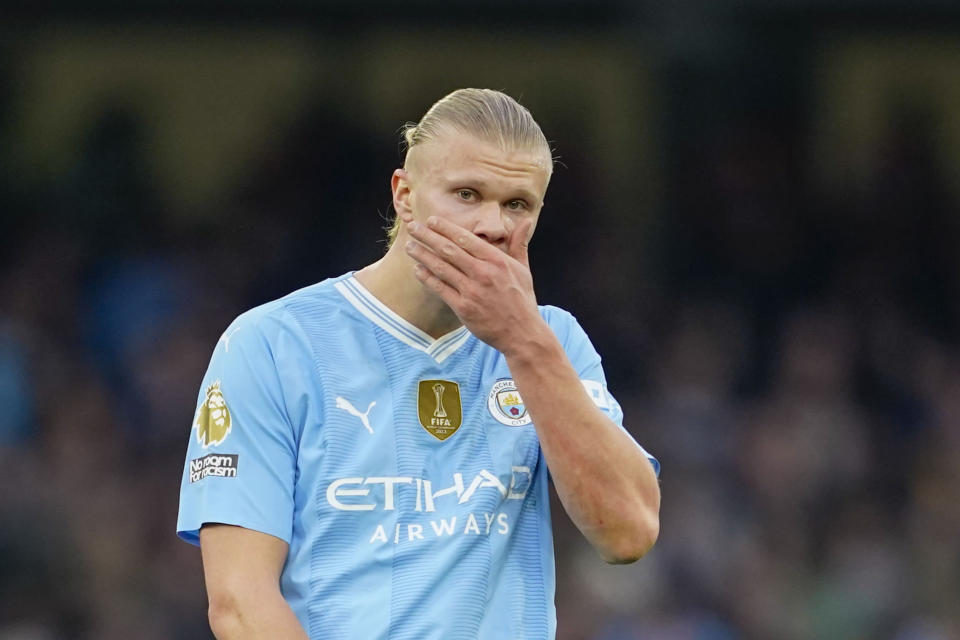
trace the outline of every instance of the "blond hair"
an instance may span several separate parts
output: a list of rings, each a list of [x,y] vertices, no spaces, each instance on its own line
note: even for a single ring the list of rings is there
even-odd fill
[[[509,96],[499,91],[488,89],[463,88],[446,95],[431,106],[418,123],[408,123],[401,130],[407,153],[415,147],[440,137],[446,131],[453,130],[458,133],[474,136],[480,140],[494,144],[504,150],[519,150],[543,153],[546,163],[543,167],[552,174],[553,160],[549,143],[528,109]],[[399,227],[399,218],[395,218],[388,232],[389,245],[395,240]]]

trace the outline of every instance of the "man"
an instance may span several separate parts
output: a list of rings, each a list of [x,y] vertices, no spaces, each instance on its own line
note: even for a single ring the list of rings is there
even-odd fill
[[[633,562],[650,548],[658,535],[659,492],[654,461],[622,428],[620,407],[607,390],[599,358],[582,329],[568,312],[536,304],[527,253],[553,167],[550,148],[531,114],[504,93],[466,88],[442,98],[405,135],[409,147],[403,169],[395,170],[391,182],[396,219],[387,255],[365,269],[313,285],[243,314],[222,334],[203,382],[182,483],[178,534],[201,546],[212,627],[218,638],[357,638],[368,639],[551,638],[555,635],[554,573],[547,470],[571,519],[608,562]]]

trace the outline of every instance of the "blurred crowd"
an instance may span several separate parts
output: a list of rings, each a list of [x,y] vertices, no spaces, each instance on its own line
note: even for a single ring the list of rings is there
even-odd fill
[[[960,366],[958,350],[960,218],[936,163],[934,128],[927,119],[907,116],[891,122],[880,167],[868,191],[816,189],[792,130],[748,118],[704,141],[697,154],[680,155],[671,173],[663,216],[638,230],[636,256],[607,248],[617,241],[593,226],[581,233],[593,187],[571,161],[557,171],[532,259],[541,302],[566,306],[581,320],[604,359],[611,390],[624,407],[627,427],[662,462],[661,538],[652,552],[635,566],[605,566],[556,505],[558,638],[601,640],[863,639],[932,640],[960,639]],[[218,212],[189,225],[165,215],[142,153],[145,123],[120,107],[104,109],[82,143],[73,168],[52,184],[0,183],[0,205],[4,210],[0,280],[0,638],[28,640],[209,638],[199,551],[174,536],[180,477],[200,380],[218,336],[236,314],[303,285],[362,266],[382,254],[389,172],[399,161],[392,140],[374,140],[347,117],[315,108],[280,138]],[[626,259],[643,282],[617,279]]]
[[[660,287],[647,322],[650,343],[642,381],[620,394],[631,430],[663,461],[661,540],[635,573],[599,567],[576,535],[567,540],[573,563],[560,562],[563,638],[687,640],[770,639],[836,639],[943,640],[960,638],[960,357],[956,345],[960,273],[953,258],[960,245],[960,217],[936,162],[935,122],[917,112],[893,119],[872,185],[866,192],[816,190],[787,133],[761,121],[745,122],[708,143],[681,175],[684,187],[661,233]],[[607,358],[630,354],[613,349]]]

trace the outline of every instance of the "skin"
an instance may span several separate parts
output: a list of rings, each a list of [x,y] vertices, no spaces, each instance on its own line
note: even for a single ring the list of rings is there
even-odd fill
[[[651,548],[659,534],[660,491],[652,466],[635,442],[592,403],[559,342],[538,311],[527,250],[540,214],[550,176],[544,158],[534,151],[506,151],[470,136],[448,134],[411,150],[412,162],[392,176],[394,206],[402,222],[395,244],[380,262],[358,273],[361,283],[400,315],[436,338],[464,324],[475,336],[502,352],[531,416],[561,502],[576,525],[606,561],[613,563],[634,562]],[[420,289],[411,286],[410,272]]]
[[[404,169],[397,169],[392,176],[393,205],[401,222],[395,242],[382,260],[359,271],[356,276],[365,287],[386,305],[433,337],[439,337],[465,324],[454,308],[427,286],[415,270],[418,260],[406,251],[407,244],[414,239],[409,223],[424,225],[431,216],[447,220],[500,251],[494,255],[504,257],[511,251],[519,251],[519,246],[509,247],[511,239],[516,245],[528,243],[535,229],[549,180],[550,156],[520,151],[505,151],[471,137],[449,132],[439,138],[411,149]],[[526,312],[536,311],[536,301],[532,294],[532,278],[526,268],[526,274],[517,271],[517,276],[527,278],[521,285],[526,293],[520,301]],[[480,337],[494,346],[497,339],[492,333]]]
[[[236,526],[217,524],[206,524],[201,528],[200,537],[202,558],[209,603],[208,616],[212,632],[220,640],[245,639],[308,640],[308,636],[280,592],[279,581],[289,548],[285,541],[270,535]]]
[[[472,334],[502,352],[531,417],[559,496],[571,519],[606,561],[613,563],[634,562],[653,546],[659,531],[660,491],[652,466],[634,441],[593,404],[552,330],[539,314],[527,251],[541,211],[550,177],[550,160],[544,153],[503,149],[468,135],[447,132],[410,150],[405,167],[394,172],[391,181],[394,207],[401,222],[396,240],[383,258],[356,273],[356,277],[372,294],[398,314],[436,339],[464,324]],[[278,583],[287,552],[287,543],[268,535],[228,525],[209,525],[200,530],[212,625],[218,638],[306,638],[305,634],[281,596]]]

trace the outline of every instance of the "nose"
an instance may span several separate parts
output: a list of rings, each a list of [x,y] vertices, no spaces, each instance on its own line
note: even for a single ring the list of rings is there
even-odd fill
[[[501,246],[506,242],[508,235],[508,231],[505,225],[505,217],[502,213],[499,203],[491,201],[483,204],[477,207],[475,223],[472,230],[474,234],[482,238],[486,241],[496,246]]]

